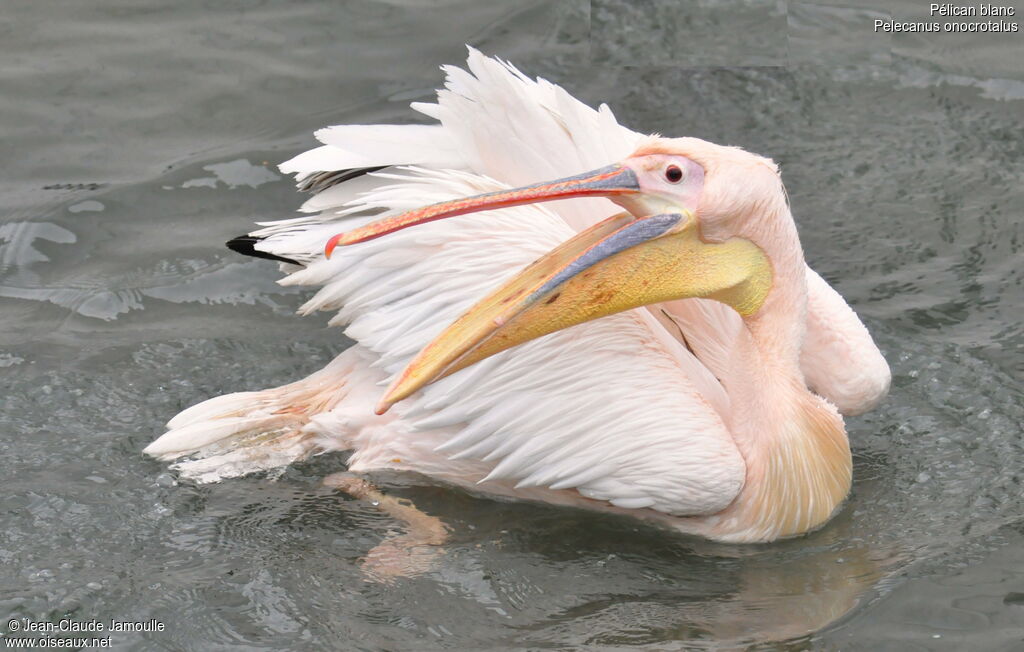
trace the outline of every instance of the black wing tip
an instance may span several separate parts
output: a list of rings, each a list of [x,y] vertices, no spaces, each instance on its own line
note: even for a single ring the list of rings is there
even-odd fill
[[[310,175],[298,183],[298,189],[303,192],[317,193],[366,174],[376,172],[384,169],[389,166],[374,166],[370,167],[356,168],[338,170],[330,170],[318,172]]]
[[[231,239],[225,243],[228,248],[238,253],[248,256],[299,265],[298,261],[273,254],[261,251],[255,249],[255,244],[263,239],[248,235],[244,235]]]

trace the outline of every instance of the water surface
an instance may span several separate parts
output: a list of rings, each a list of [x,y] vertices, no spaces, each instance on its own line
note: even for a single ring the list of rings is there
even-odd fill
[[[702,61],[657,58],[627,33],[626,2],[478,2],[474,0],[391,0],[342,2],[10,2],[0,18],[0,120],[5,146],[0,179],[0,435],[5,473],[0,551],[0,603],[7,618],[161,620],[166,632],[115,635],[120,648],[412,649],[510,647],[746,646],[858,650],[1010,650],[1024,646],[1024,557],[1022,353],[1024,167],[1022,38],[874,36],[865,23],[876,14],[913,17],[920,3],[758,2],[695,3],[711,13],[678,16],[671,37],[689,26],[717,30],[707,56],[742,52],[762,60]],[[326,123],[413,122],[408,102],[428,99],[441,78],[437,65],[461,61],[464,42],[511,60],[529,74],[546,76],[589,103],[608,102],[625,125],[668,135],[693,135],[770,155],[781,164],[809,262],[842,292],[866,321],[894,369],[893,393],[877,412],[847,421],[855,456],[855,488],[846,509],[820,533],[770,546],[725,546],[655,531],[625,519],[483,499],[415,477],[381,477],[381,485],[444,520],[455,533],[434,571],[390,585],[366,581],[359,560],[398,526],[371,506],[319,487],[322,476],[343,468],[344,456],[325,456],[290,469],[275,481],[256,476],[203,487],[185,485],[139,452],[178,410],[215,394],[282,384],[320,368],[348,343],[320,317],[297,318],[304,292],[275,285],[276,265],[235,255],[220,244],[258,221],[288,216],[303,200],[274,165],[315,144],[310,132]],[[751,27],[749,9],[787,25],[786,49]]]

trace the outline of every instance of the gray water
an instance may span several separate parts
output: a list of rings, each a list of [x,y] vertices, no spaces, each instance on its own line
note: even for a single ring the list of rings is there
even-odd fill
[[[1022,35],[888,35],[871,33],[875,16],[920,17],[921,2],[679,2],[412,0],[321,2],[7,0],[0,15],[0,438],[3,478],[0,542],[0,633],[12,634],[8,621],[161,621],[165,631],[113,634],[119,649],[430,649],[631,647],[886,650],[1024,650],[1023,352],[1024,55]],[[637,129],[740,145],[780,161],[810,263],[838,288],[866,321],[894,369],[893,390],[879,410],[847,422],[855,456],[855,485],[848,506],[826,528],[805,538],[764,546],[725,546],[656,531],[626,519],[534,505],[490,501],[416,477],[381,477],[381,487],[445,521],[454,533],[432,571],[388,584],[366,580],[359,560],[401,527],[372,506],[320,487],[323,476],[343,468],[344,456],[324,456],[290,469],[279,478],[251,477],[203,487],[184,484],[140,451],[178,410],[215,394],[282,384],[316,370],[347,344],[323,317],[295,317],[305,292],[276,286],[275,264],[236,256],[221,245],[256,221],[288,217],[302,199],[274,165],[315,144],[310,133],[324,124],[416,121],[408,102],[428,99],[441,78],[437,65],[462,61],[464,42],[513,61],[525,72],[555,81],[588,103],[609,102],[622,122]]]

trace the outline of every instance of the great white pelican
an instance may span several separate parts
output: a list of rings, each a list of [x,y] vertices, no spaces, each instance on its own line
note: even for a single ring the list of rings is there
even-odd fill
[[[201,482],[278,467],[325,451],[348,450],[351,473],[390,469],[418,472],[485,493],[628,514],[686,532],[729,542],[763,542],[802,534],[823,525],[842,504],[851,486],[851,453],[841,414],[857,414],[874,406],[888,390],[890,369],[856,314],[822,278],[807,267],[778,167],[768,158],[694,138],[647,137],[619,125],[606,105],[595,111],[544,79],[531,80],[511,66],[471,49],[466,70],[450,66],[436,102],[412,104],[431,124],[334,126],[316,132],[322,145],[281,165],[314,195],[301,207],[307,216],[275,222],[228,243],[240,252],[278,260],[287,274],[281,284],[320,286],[301,311],[331,310],[353,343],[323,370],[286,386],[213,398],[180,413],[145,451]]]

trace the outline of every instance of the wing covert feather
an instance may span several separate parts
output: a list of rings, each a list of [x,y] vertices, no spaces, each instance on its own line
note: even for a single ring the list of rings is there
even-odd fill
[[[645,310],[624,313],[551,334],[505,352],[440,381],[394,407],[399,417],[417,431],[452,431],[438,451],[455,460],[475,459],[487,464],[486,482],[501,481],[524,487],[575,489],[586,497],[629,508],[647,507],[672,514],[709,513],[725,507],[742,485],[745,467],[718,413],[703,393],[718,397],[722,391],[691,354],[668,337]],[[401,370],[414,354],[475,301],[573,233],[559,217],[539,206],[530,206],[460,217],[420,226],[338,250],[330,260],[320,259],[287,277],[283,283],[324,285],[302,310],[339,310],[334,322],[347,324],[345,334],[379,357],[375,364],[391,375]],[[500,184],[472,175],[410,170],[404,181],[373,192],[369,198],[395,211],[423,203],[497,188]]]

